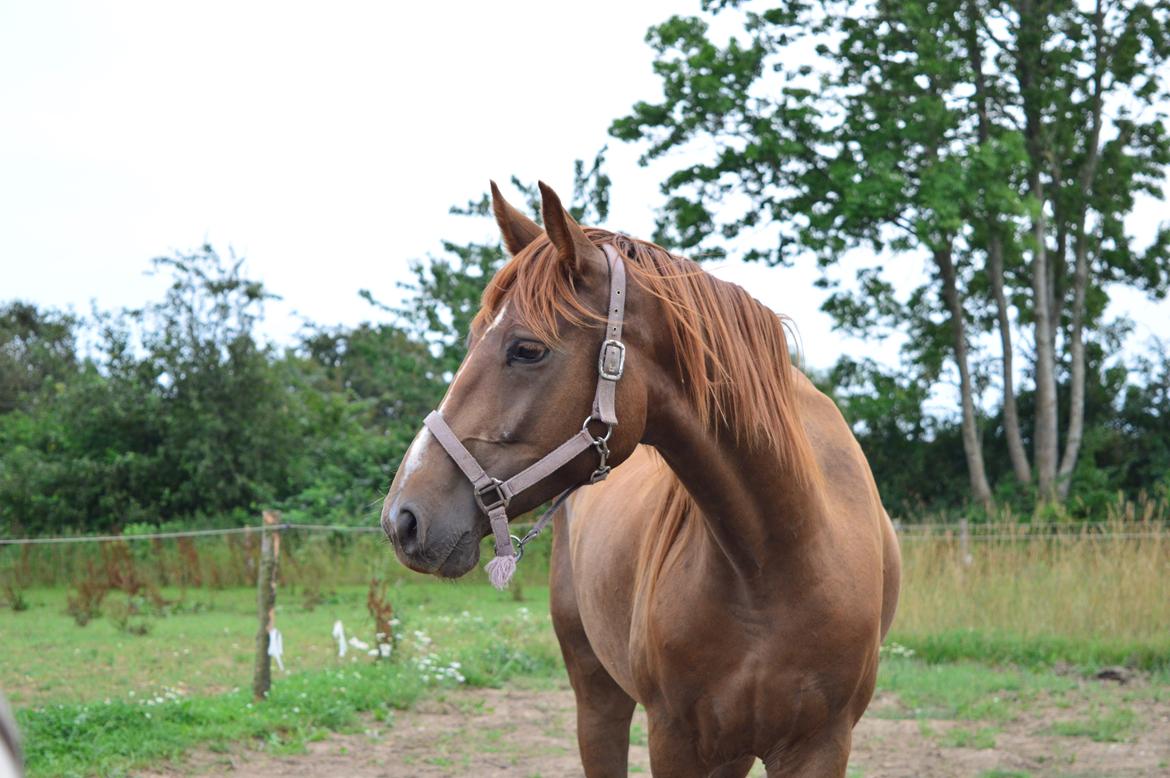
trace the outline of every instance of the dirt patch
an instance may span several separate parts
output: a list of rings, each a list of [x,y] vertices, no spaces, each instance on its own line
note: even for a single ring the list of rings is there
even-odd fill
[[[281,756],[236,745],[221,753],[202,749],[180,763],[138,775],[161,778],[183,775],[232,775],[251,778],[298,776],[339,776],[397,778],[477,775],[554,778],[582,775],[576,744],[573,694],[567,688],[549,691],[477,689],[452,692],[441,699],[424,702],[384,723],[369,720],[363,733],[333,735],[307,746],[307,753]],[[1058,734],[1053,729],[1077,717],[1066,708],[1040,706],[1002,723],[897,718],[899,705],[890,695],[879,695],[855,731],[849,775],[870,778],[955,778],[986,775],[1023,776],[1170,776],[1170,703],[1136,700],[1129,703],[1133,718],[1124,742],[1096,742],[1091,736]],[[631,773],[649,774],[645,716],[639,709],[632,726]],[[759,764],[752,775],[764,775]]]

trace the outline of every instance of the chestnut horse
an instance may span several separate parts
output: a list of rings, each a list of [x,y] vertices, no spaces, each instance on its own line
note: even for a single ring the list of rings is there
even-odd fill
[[[472,328],[469,351],[437,413],[444,423],[424,427],[410,447],[385,500],[381,521],[402,562],[416,571],[457,578],[476,566],[491,507],[502,523],[597,475],[597,453],[589,447],[544,478],[490,507],[468,480],[510,476],[531,466],[580,430],[594,396],[611,292],[615,284],[615,255],[630,279],[624,309],[623,366],[618,364],[614,399],[618,421],[608,442],[609,480],[576,491],[555,516],[551,582],[551,614],[576,696],[578,740],[586,776],[626,776],[630,720],[637,701],[646,707],[651,769],[656,776],[743,776],[761,758],[769,776],[844,776],[854,727],[872,698],[881,642],[893,618],[899,590],[900,550],[865,457],[837,407],[790,363],[783,320],[739,288],[656,246],[621,234],[578,226],[543,183],[543,229],[506,203],[493,183],[494,209],[511,259],[491,280]],[[506,530],[496,552],[512,562]]]

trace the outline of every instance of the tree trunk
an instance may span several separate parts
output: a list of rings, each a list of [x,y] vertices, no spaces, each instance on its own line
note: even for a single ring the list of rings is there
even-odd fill
[[[1085,362],[1084,335],[1086,297],[1089,275],[1089,264],[1086,225],[1093,186],[1100,156],[1099,151],[1102,122],[1104,71],[1109,56],[1105,49],[1104,12],[1101,0],[1096,1],[1094,13],[1094,64],[1091,130],[1087,140],[1084,159],[1078,177],[1078,186],[1083,198],[1079,204],[1075,229],[1075,261],[1073,285],[1073,302],[1069,352],[1070,362],[1070,401],[1065,446],[1059,469],[1059,498],[1064,501],[1068,495],[1083,439],[1086,371]]]
[[[1059,496],[1062,501],[1067,498],[1083,438],[1085,387],[1085,359],[1083,333],[1088,266],[1086,241],[1083,225],[1078,231],[1075,252],[1074,293],[1070,339],[1070,395],[1069,416],[1064,451],[1059,470]]]
[[[1055,371],[1055,356],[1049,307],[1046,222],[1043,210],[1044,205],[1043,190],[1036,172],[1033,192],[1037,195],[1037,212],[1033,224],[1033,236],[1035,243],[1033,248],[1032,279],[1034,314],[1036,407],[1035,414],[1034,453],[1040,500],[1045,501],[1055,500],[1058,437],[1057,398]]]
[[[943,280],[945,301],[950,313],[954,343],[956,365],[959,371],[962,415],[961,427],[962,437],[973,497],[989,513],[993,510],[994,504],[985,469],[980,436],[977,426],[972,383],[969,370],[964,311],[957,286],[956,273],[950,246],[933,252]]]
[[[1031,468],[1021,435],[1015,394],[1011,324],[1004,286],[1004,254],[1002,234],[997,216],[984,202],[987,240],[988,273],[996,309],[1001,345],[1001,366],[1003,390],[1003,420],[1009,456],[1017,482],[1025,485],[1031,481]],[[983,66],[983,51],[978,32],[980,11],[975,0],[966,2],[967,24],[966,34],[969,60],[974,76],[974,98],[978,121],[978,138],[981,145],[989,143],[990,137],[987,88]]]
[[[1044,502],[1056,500],[1056,487],[1058,432],[1054,332],[1049,264],[1047,250],[1046,199],[1042,176],[1046,168],[1049,148],[1042,120],[1045,97],[1037,79],[1044,56],[1043,44],[1047,13],[1031,0],[1018,0],[1017,11],[1019,15],[1018,49],[1015,53],[1018,79],[1025,118],[1025,138],[1029,159],[1028,186],[1036,210],[1032,223],[1034,245],[1031,265],[1035,351],[1035,382],[1036,394],[1034,456],[1040,501]]]
[[[988,253],[989,259],[989,276],[996,308],[1001,344],[1001,365],[1003,392],[1003,419],[1006,441],[1010,459],[1016,479],[1021,484],[1030,483],[1032,478],[1031,466],[1023,443],[1014,388],[1013,352],[1010,319],[1004,286],[1003,250],[1002,237],[993,233],[989,239]]]

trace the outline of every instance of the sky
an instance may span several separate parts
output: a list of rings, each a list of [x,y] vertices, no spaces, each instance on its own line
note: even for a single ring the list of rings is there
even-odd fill
[[[657,100],[661,94],[644,31],[673,14],[697,13],[698,0],[595,0],[587,5],[543,2],[462,3],[64,2],[0,3],[0,301],[16,298],[87,314],[93,301],[103,309],[138,306],[160,296],[164,280],[146,275],[151,258],[211,243],[246,257],[248,272],[284,299],[269,306],[265,332],[279,342],[290,342],[304,317],[321,324],[353,324],[381,316],[356,294],[367,287],[382,301],[396,301],[410,261],[439,250],[441,239],[488,239],[495,233],[491,222],[450,215],[449,206],[480,196],[491,179],[546,180],[568,200],[572,186],[572,163],[609,143],[608,170],[614,181],[609,226],[647,238],[652,229],[662,169],[637,166],[638,148],[608,139],[606,127],[639,100]],[[743,284],[762,301],[796,321],[807,365],[828,367],[842,351],[896,360],[896,344],[863,344],[831,331],[811,267],[775,270],[728,260],[712,272]],[[1170,309],[1126,294],[1117,305],[1139,320],[1139,333],[1165,331]],[[1140,227],[1156,224],[1163,204],[1150,202],[1136,217]],[[920,259],[902,261],[907,278],[923,272]]]

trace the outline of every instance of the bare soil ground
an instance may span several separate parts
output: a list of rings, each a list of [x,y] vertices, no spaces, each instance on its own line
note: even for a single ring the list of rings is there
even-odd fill
[[[308,745],[308,753],[282,756],[240,745],[196,752],[182,762],[139,775],[161,778],[191,775],[228,775],[251,778],[298,776],[347,776],[362,777],[515,776],[549,778],[582,775],[574,730],[574,699],[570,690],[478,689],[453,691],[384,722],[367,721],[365,732],[333,735]],[[1137,717],[1124,742],[1097,742],[1092,735],[1054,735],[1053,723],[1070,719],[1069,710],[1039,705],[1002,724],[900,717],[899,705],[890,695],[879,695],[855,731],[850,775],[871,778],[998,776],[1170,776],[1170,703],[1138,700],[1131,705]],[[631,773],[649,774],[645,716],[639,709],[632,728]],[[764,775],[759,763],[751,775]]]

